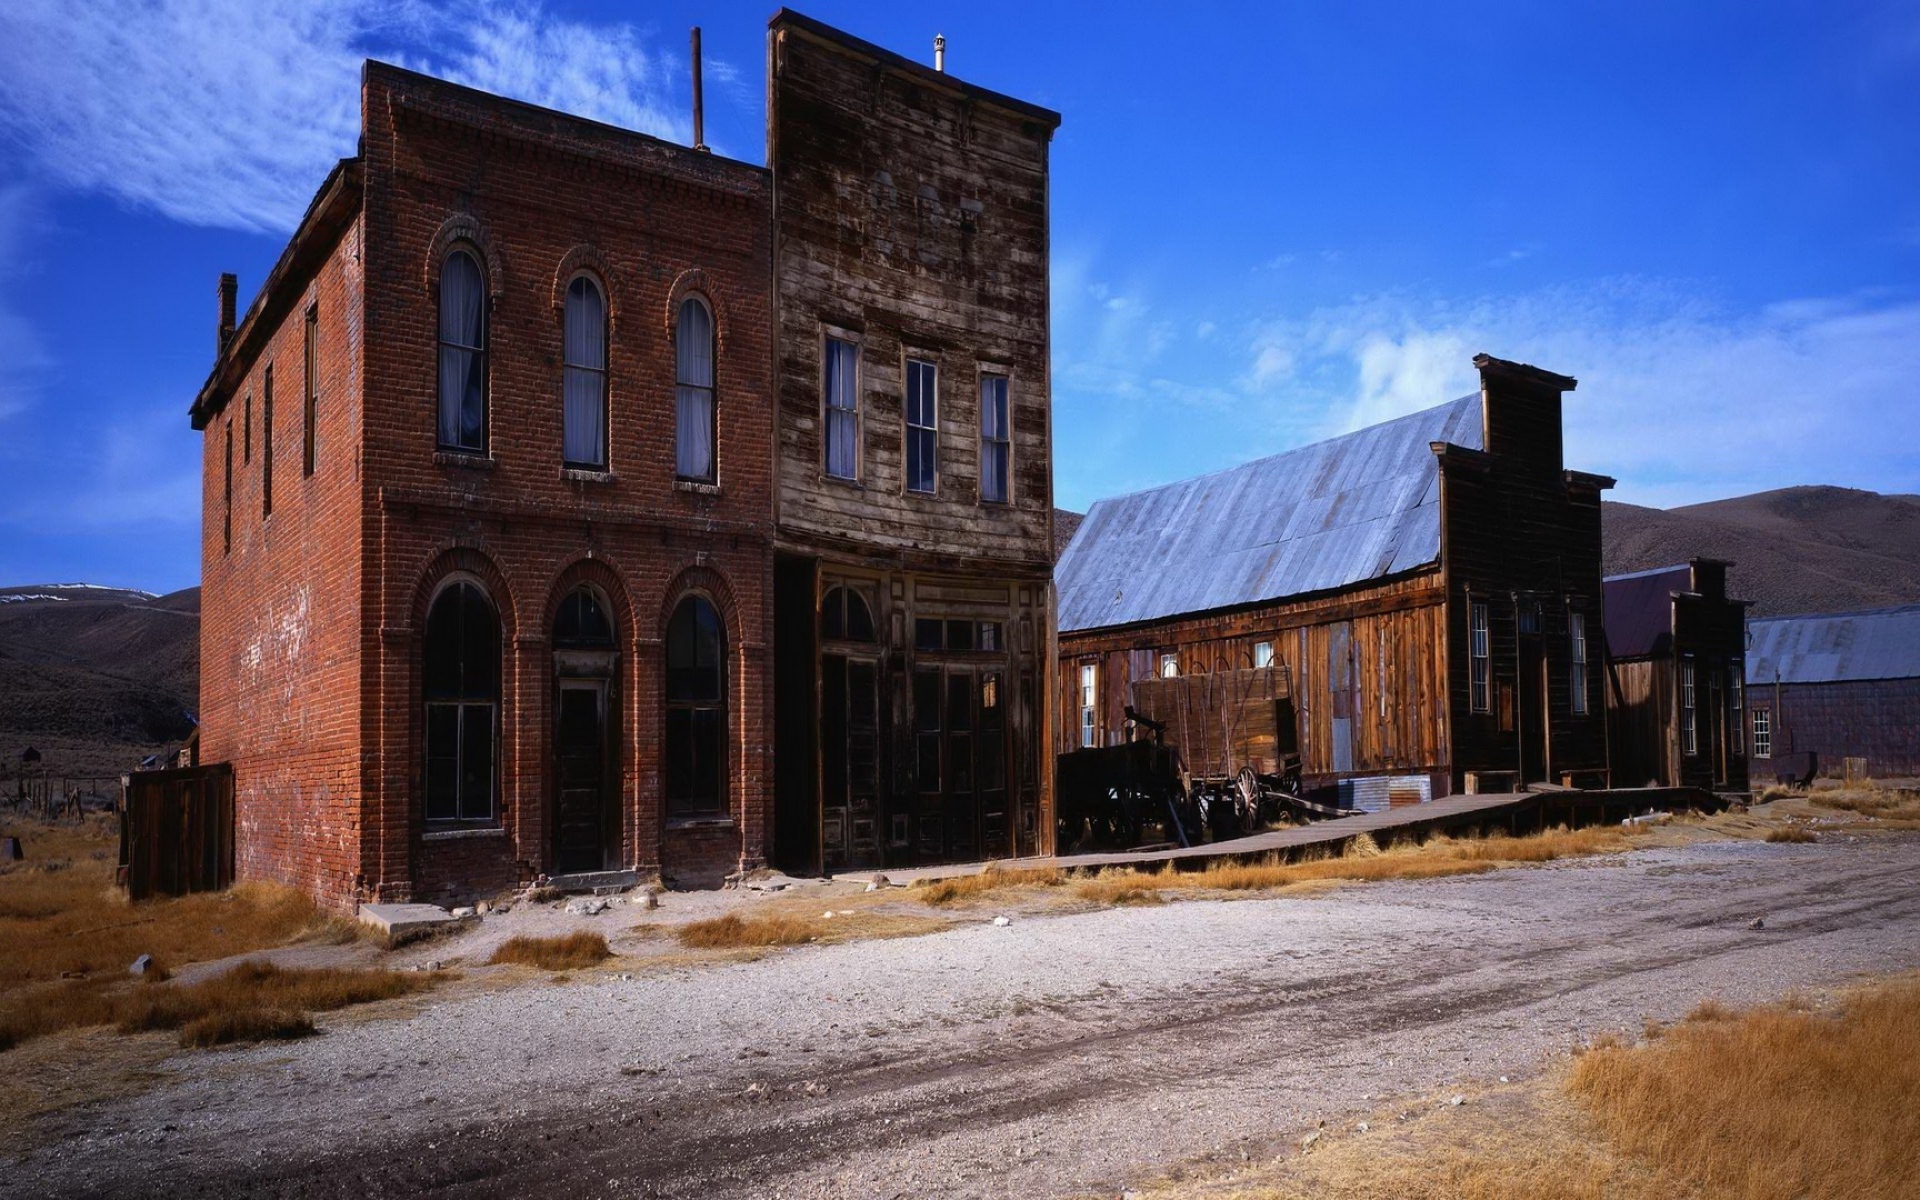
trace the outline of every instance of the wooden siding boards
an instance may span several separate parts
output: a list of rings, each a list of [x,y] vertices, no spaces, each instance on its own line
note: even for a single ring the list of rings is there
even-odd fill
[[[791,581],[777,603],[815,605],[836,584],[859,585],[874,602],[880,677],[878,819],[890,834],[898,817],[925,823],[915,771],[914,672],[926,668],[999,675],[1012,811],[981,820],[982,842],[967,854],[997,856],[1051,850],[1050,770],[1043,770],[1053,551],[1049,337],[1049,147],[1059,115],[944,75],[784,9],[769,25],[768,157],[775,193],[776,540]],[[820,829],[822,777],[782,762],[778,857],[794,869],[929,862],[916,826],[910,847],[839,848]],[[832,478],[825,470],[822,354],[829,332],[858,344],[857,479]],[[935,363],[938,464],[934,494],[909,493],[905,477],[905,364],[908,356]],[[986,503],[980,488],[980,380],[989,373],[1008,378],[1011,459],[1007,502]],[[1005,641],[994,651],[928,652],[915,647],[915,621],[922,617],[998,621]],[[818,650],[782,655],[776,678],[783,725],[821,711],[803,678],[819,678]],[[800,625],[791,613],[778,619],[783,629]]]
[[[1481,394],[1416,416],[1437,416],[1468,445],[1436,439],[1418,448],[1432,471],[1437,545],[1426,563],[1383,577],[1367,576],[1307,595],[1283,570],[1261,589],[1278,593],[1249,604],[1163,614],[1149,601],[1146,619],[1075,627],[1069,613],[1104,611],[1108,592],[1084,603],[1066,594],[1070,588],[1131,584],[1124,553],[1100,545],[1102,504],[1095,505],[1063,560],[1056,751],[1080,744],[1079,666],[1090,661],[1099,667],[1099,731],[1106,740],[1120,739],[1127,688],[1168,649],[1178,654],[1183,672],[1251,665],[1254,645],[1265,640],[1292,672],[1304,773],[1310,786],[1326,786],[1343,775],[1428,774],[1437,797],[1462,788],[1466,773],[1518,770],[1521,736],[1536,738],[1527,774],[1535,778],[1605,771],[1606,723],[1600,656],[1600,494],[1612,480],[1565,470],[1560,458],[1560,393],[1574,385],[1570,378],[1481,356]],[[1493,686],[1519,690],[1518,654],[1545,683],[1530,694],[1518,728],[1501,729],[1498,710],[1475,714],[1469,693],[1469,604],[1489,604]],[[1587,713],[1572,712],[1568,617],[1584,614],[1590,639]],[[1341,461],[1338,439],[1294,460],[1316,462],[1335,492],[1350,492],[1368,480],[1365,466]],[[1538,608],[1538,633],[1519,633],[1517,610]],[[1233,505],[1257,507],[1262,498],[1257,489],[1233,496]],[[1172,485],[1170,496],[1205,496],[1207,486]],[[1425,427],[1413,421],[1374,427],[1373,435],[1399,424],[1399,438]],[[1373,446],[1375,464],[1410,461]],[[1170,563],[1134,561],[1135,575]],[[1094,561],[1114,564],[1116,570],[1087,570]],[[1343,742],[1334,721],[1347,721]]]
[[[1870,776],[1883,777],[1920,775],[1920,604],[1850,613],[1777,618],[1751,621],[1753,645],[1747,660],[1748,709],[1768,712],[1771,719],[1771,757],[1750,760],[1754,779],[1772,779],[1774,759],[1789,753],[1817,752],[1823,772],[1839,772],[1845,757],[1865,757]]]
[[[1727,565],[1716,560],[1698,559],[1686,564],[1609,578],[1604,581],[1606,701],[1611,724],[1610,763],[1616,785],[1696,786],[1710,790],[1742,792],[1748,789],[1744,710],[1735,712],[1733,680],[1744,672],[1747,603],[1726,595]],[[1696,750],[1688,754],[1683,734],[1683,664],[1690,662],[1695,669]]]

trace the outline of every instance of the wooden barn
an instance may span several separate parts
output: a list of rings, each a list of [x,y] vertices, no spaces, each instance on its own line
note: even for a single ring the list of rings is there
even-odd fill
[[[1864,774],[1879,778],[1920,776],[1920,604],[1857,612],[1759,619],[1750,622],[1751,643],[1746,662],[1751,778],[1768,783],[1784,772],[1799,774],[1806,754],[1815,755],[1821,772],[1840,773],[1847,758],[1863,759]]]
[[[1390,422],[1216,473],[1095,503],[1058,564],[1057,753],[1128,739],[1125,711],[1149,679],[1283,668],[1294,710],[1304,783],[1312,794],[1351,806],[1378,807],[1395,791],[1403,798],[1510,789],[1524,781],[1602,782],[1607,762],[1598,637],[1601,619],[1601,495],[1612,479],[1565,468],[1562,452],[1562,398],[1573,378],[1481,355],[1479,392]],[[1223,703],[1238,704],[1237,688],[1221,687]]]
[[[1610,577],[1604,581],[1606,685],[1612,782],[1619,786],[1693,786],[1720,792],[1744,792],[1749,788],[1744,736],[1744,667],[1747,602],[1727,597],[1727,562],[1696,558],[1688,563]]]

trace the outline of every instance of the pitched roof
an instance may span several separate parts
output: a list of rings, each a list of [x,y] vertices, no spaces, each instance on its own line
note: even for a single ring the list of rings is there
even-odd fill
[[[1476,394],[1350,434],[1196,478],[1094,503],[1055,570],[1061,632],[1122,625],[1348,587],[1437,562],[1440,546],[1438,465],[1430,444],[1440,441],[1475,450],[1483,449],[1480,396]]]
[[[1749,623],[1750,645],[1747,658],[1747,679],[1754,686],[1778,681],[1785,683],[1813,683],[1887,679],[1920,678],[1920,604],[1846,613],[1810,615],[1753,620]]]
[[[1672,652],[1672,595],[1693,589],[1692,566],[1683,564],[1608,577],[1603,582],[1604,625],[1609,653],[1616,659],[1639,658]]]

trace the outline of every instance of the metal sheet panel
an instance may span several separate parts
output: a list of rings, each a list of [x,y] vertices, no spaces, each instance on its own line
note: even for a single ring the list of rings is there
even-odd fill
[[[1056,567],[1060,630],[1068,632],[1146,621],[1352,586],[1437,561],[1440,546],[1438,468],[1430,446],[1437,441],[1482,450],[1481,398],[1478,394],[1317,444],[1177,483],[1094,503]]]
[[[1920,604],[1849,613],[1811,615],[1754,620],[1749,623],[1750,646],[1747,657],[1747,680],[1750,686],[1775,683],[1807,683],[1920,678]]]

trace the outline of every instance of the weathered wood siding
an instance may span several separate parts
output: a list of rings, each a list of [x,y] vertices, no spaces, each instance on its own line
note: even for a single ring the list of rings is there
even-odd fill
[[[1751,779],[1756,785],[1773,782],[1773,759],[1787,754],[1810,751],[1818,754],[1822,773],[1839,774],[1845,757],[1865,757],[1868,776],[1881,779],[1920,776],[1920,678],[1775,685],[1759,680],[1753,681],[1748,707],[1768,711],[1772,718],[1771,758],[1751,758]]]
[[[769,27],[768,159],[775,190],[777,540],[789,582],[777,603],[812,607],[776,618],[781,629],[817,628],[818,607],[834,586],[856,587],[872,607],[878,628],[869,648],[827,645],[778,655],[779,725],[834,737],[842,663],[868,655],[878,674],[876,786],[871,796],[855,795],[833,753],[800,754],[779,766],[779,858],[792,868],[892,865],[1033,853],[1051,849],[1050,770],[1044,770],[1053,548],[1049,370],[1048,153],[1058,115],[962,82],[784,10]],[[829,334],[858,345],[856,479],[826,472],[824,353]],[[910,357],[936,365],[936,476],[931,494],[907,490],[906,360]],[[1006,377],[1010,423],[1009,496],[1001,503],[982,496],[982,378]],[[1004,797],[987,785],[1001,759],[989,754],[970,778],[953,771],[955,746],[983,755],[986,735],[954,725],[955,699],[971,686],[980,721],[1004,721]],[[998,623],[1004,641],[990,650],[919,645],[917,621]],[[919,712],[922,684],[937,671],[945,688],[936,713]],[[915,748],[934,735],[945,739],[938,761]]]
[[[1607,671],[1611,780],[1616,786],[1671,785],[1673,774],[1671,760],[1674,750],[1673,676],[1671,659],[1645,659],[1608,664]]]
[[[1561,460],[1561,389],[1572,383],[1529,368],[1500,365],[1482,369],[1487,435],[1485,452],[1450,450],[1442,454],[1443,563],[1448,587],[1448,687],[1456,787],[1466,771],[1516,771],[1524,765],[1527,779],[1557,779],[1569,772],[1599,772],[1607,767],[1602,646],[1600,493],[1611,481],[1566,471]],[[1471,703],[1470,604],[1488,604],[1491,684],[1489,711],[1475,712]],[[1585,714],[1575,714],[1570,688],[1570,614],[1583,614],[1589,639]],[[1520,634],[1521,612],[1538,612],[1538,633]]]
[[[1098,694],[1096,742],[1109,745],[1124,739],[1124,712],[1134,681],[1156,676],[1162,653],[1175,653],[1182,674],[1218,672],[1253,666],[1256,645],[1272,643],[1275,663],[1287,667],[1296,703],[1303,771],[1311,783],[1324,784],[1340,776],[1447,771],[1443,601],[1437,571],[1333,596],[1190,617],[1143,626],[1060,634],[1055,752],[1078,749],[1081,736],[1080,667],[1096,665]],[[1336,719],[1347,721],[1349,762],[1336,762]],[[1347,667],[1341,671],[1339,647],[1344,647]]]

